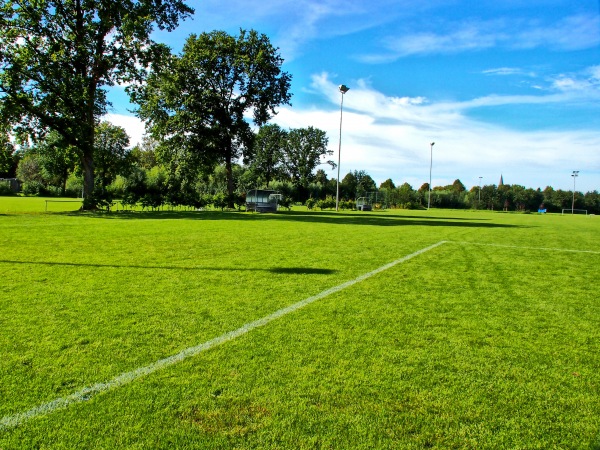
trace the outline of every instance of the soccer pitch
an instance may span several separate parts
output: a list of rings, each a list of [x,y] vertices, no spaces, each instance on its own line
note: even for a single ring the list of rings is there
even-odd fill
[[[0,298],[0,449],[31,448],[600,448],[600,306],[597,289],[600,262],[599,223],[596,217],[454,211],[346,213],[296,211],[267,214],[201,212],[83,214],[26,212],[17,199],[0,200],[0,266],[3,274]]]

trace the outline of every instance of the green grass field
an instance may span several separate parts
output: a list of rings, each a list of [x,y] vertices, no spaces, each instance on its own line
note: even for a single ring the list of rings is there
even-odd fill
[[[359,213],[310,212],[299,210],[262,215],[233,212],[69,213],[79,205],[59,202],[44,214],[44,199],[0,198],[0,355],[0,449],[294,448],[373,449],[471,448],[476,449],[600,449],[600,303],[598,292],[600,257],[600,222],[597,217],[499,213],[443,210]],[[241,327],[336,287],[332,292],[261,326]],[[155,363],[194,347],[194,355],[158,369]],[[241,328],[239,335],[202,351],[197,346]],[[395,266],[370,273],[396,260]]]

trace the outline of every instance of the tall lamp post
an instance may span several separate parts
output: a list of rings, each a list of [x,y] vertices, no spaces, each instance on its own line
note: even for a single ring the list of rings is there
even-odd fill
[[[571,176],[573,177],[574,186],[573,191],[572,210],[572,214],[574,214],[575,196],[575,189],[576,179],[578,176],[579,171],[573,171]]]
[[[430,207],[431,192],[432,188],[431,186],[432,180],[432,151],[433,147],[435,144],[435,142],[431,142],[430,145],[430,168],[429,185],[428,202],[428,206],[427,208],[429,211]]]
[[[341,148],[342,124],[342,119],[343,103],[344,95],[349,89],[347,86],[342,84],[338,88],[341,93],[340,114],[339,142],[338,153],[337,179],[336,186],[336,212],[339,211],[339,186],[340,170]]]
[[[481,184],[482,176],[479,176],[479,187],[478,204],[478,208],[480,207],[481,195]]]

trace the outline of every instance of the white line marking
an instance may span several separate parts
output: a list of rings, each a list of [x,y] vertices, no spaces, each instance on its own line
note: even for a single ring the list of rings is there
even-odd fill
[[[520,246],[507,245],[486,243],[479,243],[463,241],[447,241],[445,242],[464,245],[471,245],[486,246],[506,248],[517,249],[533,250],[546,251],[569,252],[576,253],[581,253],[600,254],[600,251],[584,250],[553,248],[538,247]]]
[[[69,395],[37,406],[27,411],[4,417],[0,420],[0,431],[16,427],[34,418],[51,413],[57,410],[67,408],[69,405],[86,401],[99,394],[128,384],[142,377],[179,362],[245,334],[256,328],[266,325],[270,322],[295,311],[309,304],[361,282],[371,277],[446,243],[448,241],[441,241],[435,244],[417,251],[344,283],[336,286],[284,308],[280,309],[265,317],[246,324],[239,328],[196,346],[187,348],[179,353],[157,361],[147,366],[123,373],[107,381],[83,388]]]

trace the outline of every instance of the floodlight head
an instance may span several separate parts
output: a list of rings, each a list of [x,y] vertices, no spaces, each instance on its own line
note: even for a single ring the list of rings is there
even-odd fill
[[[344,86],[343,84],[338,87],[340,92],[343,94],[346,94],[344,93],[348,92],[349,88],[345,85]]]
[[[431,146],[435,145],[435,142],[431,142],[430,146],[431,144]]]

